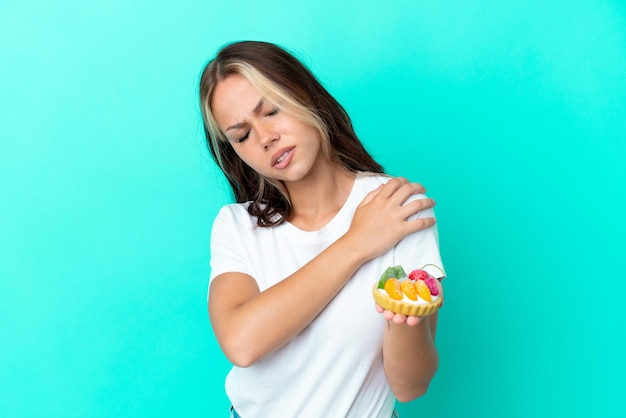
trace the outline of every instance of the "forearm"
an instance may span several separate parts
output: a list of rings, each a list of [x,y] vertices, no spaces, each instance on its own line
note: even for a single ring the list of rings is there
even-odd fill
[[[424,394],[437,370],[439,361],[436,347],[434,341],[434,337],[437,320],[437,313],[430,316],[422,318],[416,326],[412,327],[405,324],[395,324],[391,322],[386,325],[383,344],[383,358],[385,371],[390,387],[399,401],[406,402],[414,399]]]
[[[227,309],[211,312],[215,330],[224,351],[233,363],[244,367],[252,364],[281,347],[292,339],[308,325],[330,302],[366,259],[354,250],[355,243],[349,237],[343,236],[316,257],[293,274],[269,288],[250,297],[242,303]],[[216,306],[220,305],[217,299],[221,293],[216,293]],[[209,304],[211,310],[212,299]]]

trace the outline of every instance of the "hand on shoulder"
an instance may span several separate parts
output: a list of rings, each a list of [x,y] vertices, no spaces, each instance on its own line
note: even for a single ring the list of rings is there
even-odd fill
[[[417,183],[411,183],[403,177],[389,179],[391,180],[367,194],[357,208],[347,235],[354,238],[354,242],[363,250],[367,259],[371,259],[384,253],[390,249],[409,234],[434,226],[436,220],[432,217],[420,218],[411,217],[421,211],[427,209],[432,208],[435,204],[434,200],[429,198],[409,200],[412,195],[425,193],[424,187]]]

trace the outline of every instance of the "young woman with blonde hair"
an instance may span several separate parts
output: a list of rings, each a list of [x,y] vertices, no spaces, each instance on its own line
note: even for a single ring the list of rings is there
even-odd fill
[[[431,274],[443,278],[432,199],[427,198],[421,185],[387,175],[361,144],[344,109],[297,58],[283,48],[267,42],[244,41],[227,45],[205,66],[200,82],[200,98],[206,136],[211,154],[232,187],[235,203],[224,205],[214,221],[211,238],[211,272],[208,304],[210,320],[218,342],[233,366],[226,379],[226,392],[233,405],[233,417],[392,417],[396,399],[407,402],[424,394],[439,365],[435,341],[437,314],[425,318],[407,317],[374,306],[370,288],[387,266],[400,264],[413,269],[429,263],[441,267]]]

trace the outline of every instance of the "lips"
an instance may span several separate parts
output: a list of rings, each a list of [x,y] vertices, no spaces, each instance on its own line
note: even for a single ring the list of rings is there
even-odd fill
[[[284,148],[279,150],[273,154],[272,159],[272,167],[281,169],[284,168],[288,165],[291,160],[293,156],[293,151],[295,147]]]

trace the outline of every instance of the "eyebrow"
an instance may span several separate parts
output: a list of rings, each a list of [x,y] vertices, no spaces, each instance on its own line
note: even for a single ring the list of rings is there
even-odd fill
[[[253,109],[252,108],[252,113],[256,115],[260,112],[264,104],[264,100],[262,97]],[[227,132],[234,129],[238,129],[244,126],[246,124],[243,122],[238,122],[226,128],[225,132]]]

